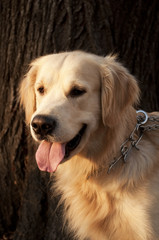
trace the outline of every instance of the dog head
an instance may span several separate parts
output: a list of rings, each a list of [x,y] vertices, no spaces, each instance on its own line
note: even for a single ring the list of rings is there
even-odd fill
[[[117,124],[123,111],[134,104],[138,99],[139,90],[136,81],[121,64],[116,61],[115,57],[109,56],[105,58],[79,51],[69,52],[44,56],[33,61],[29,70],[21,84],[20,90],[21,102],[24,107],[26,116],[26,122],[30,125],[31,133],[34,139],[41,143],[37,152],[36,157],[40,170],[55,171],[59,163],[70,158],[74,155],[79,153],[87,148],[88,142],[93,141],[93,135],[99,128],[113,128]]]

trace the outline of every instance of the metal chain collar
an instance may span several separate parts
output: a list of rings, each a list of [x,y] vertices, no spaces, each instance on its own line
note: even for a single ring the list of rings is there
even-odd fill
[[[119,157],[114,159],[114,161],[109,165],[107,173],[109,174],[113,167],[122,159],[125,164],[127,161],[128,156],[133,148],[134,148],[137,150],[139,150],[138,146],[137,146],[141,140],[144,134],[144,132],[153,130],[157,130],[159,129],[159,117],[153,116],[148,117],[148,115],[145,111],[141,110],[137,110],[139,111],[136,111],[137,115],[137,122],[135,127],[128,138],[125,141],[121,146],[120,149],[120,153],[121,153]],[[104,170],[102,166],[99,169],[93,172],[89,175],[87,176],[87,180],[95,175],[96,177]],[[145,124],[148,122],[157,122],[158,124],[149,124],[151,125]]]
[[[138,110],[136,113],[140,115],[137,115],[137,123],[134,129],[130,135],[122,145],[121,144],[120,151],[121,155],[117,158],[114,159],[114,160],[109,166],[107,173],[109,174],[112,168],[122,159],[125,164],[127,160],[127,158],[133,147],[134,148],[137,150],[139,150],[139,148],[137,146],[141,140],[144,134],[144,132],[154,130],[158,130],[159,128],[159,124],[146,125],[145,127],[145,125],[148,121],[153,122],[157,122],[159,123],[159,117],[151,116],[149,118],[146,112],[142,110]]]

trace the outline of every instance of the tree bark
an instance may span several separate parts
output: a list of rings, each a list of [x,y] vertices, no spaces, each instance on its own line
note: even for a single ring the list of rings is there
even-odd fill
[[[54,192],[50,191],[51,184],[49,174],[40,172],[37,167],[34,158],[36,146],[34,146],[30,137],[29,132],[24,123],[24,115],[19,105],[18,96],[18,89],[19,83],[27,68],[31,60],[39,56],[55,52],[66,51],[80,49],[102,55],[105,55],[112,52],[118,53],[120,59],[138,79],[141,90],[141,107],[148,111],[159,110],[159,43],[159,0],[137,0],[133,1],[115,0],[27,0],[5,0],[0,2],[0,84],[1,88],[0,103],[0,119],[1,123],[0,128],[0,239],[28,240],[57,240],[72,239],[71,235],[67,233],[66,229],[62,222],[62,208],[58,206],[58,197],[54,197]]]

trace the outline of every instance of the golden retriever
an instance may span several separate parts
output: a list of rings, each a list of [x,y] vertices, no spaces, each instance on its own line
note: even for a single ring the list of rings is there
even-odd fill
[[[36,159],[39,169],[43,171],[55,172],[56,180],[55,188],[61,196],[65,211],[65,220],[68,221],[69,227],[77,239],[102,240],[159,240],[159,136],[157,123],[159,119],[156,113],[147,114],[137,113],[134,107],[138,102],[139,96],[139,89],[135,78],[117,61],[115,56],[102,57],[80,51],[75,51],[49,55],[38,58],[31,63],[30,69],[21,83],[20,90],[21,102],[25,109],[26,121],[30,126],[31,133],[34,139],[40,143],[39,147],[36,153]],[[148,132],[145,126],[150,127]],[[141,124],[145,127],[142,131]]]

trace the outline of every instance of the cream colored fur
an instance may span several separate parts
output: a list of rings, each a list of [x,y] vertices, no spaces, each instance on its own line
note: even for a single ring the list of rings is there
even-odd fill
[[[130,154],[125,165],[121,160],[113,169],[108,176],[107,172],[108,167],[115,157],[120,156],[120,146],[129,136],[136,124],[136,112],[133,105],[138,102],[139,94],[139,90],[135,78],[112,56],[102,57],[78,51],[45,56],[33,61],[29,71],[22,82],[20,89],[21,102],[25,108],[26,118],[28,125],[36,114],[54,115],[58,119],[59,127],[52,136],[51,141],[57,141],[66,142],[71,140],[79,131],[83,123],[87,124],[86,132],[79,146],[72,153],[70,159],[59,165],[55,174],[56,178],[55,189],[61,196],[61,201],[64,205],[65,213],[65,220],[68,221],[70,230],[74,232],[75,236],[79,239],[100,240],[159,240],[159,130],[146,132],[138,146],[140,150],[133,149]],[[79,97],[71,98],[69,94],[70,90],[74,84],[86,89],[86,93]],[[45,87],[45,93],[40,96],[36,89],[41,86]],[[35,135],[31,128],[33,139],[37,140]],[[99,174],[96,174],[99,168],[103,170]],[[157,115],[157,113],[153,113],[150,115]]]

